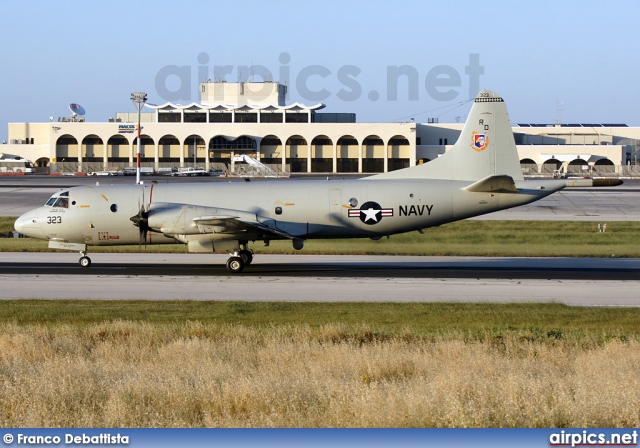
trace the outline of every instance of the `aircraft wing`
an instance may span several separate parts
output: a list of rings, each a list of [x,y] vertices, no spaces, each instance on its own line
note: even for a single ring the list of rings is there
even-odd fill
[[[245,211],[220,208],[198,206],[187,204],[165,203],[152,203],[144,214],[149,229],[169,236],[184,235],[209,234],[213,233],[224,234],[236,234],[257,233],[268,237],[270,235],[274,238],[294,239],[294,236],[270,226],[269,221],[261,222],[256,213]]]
[[[280,230],[275,229],[257,221],[245,221],[239,216],[231,216],[233,215],[223,216],[216,215],[212,216],[201,216],[192,219],[201,231],[201,233],[212,233],[211,228],[222,229],[227,231],[215,233],[232,233],[244,231],[251,231],[253,230],[266,235],[270,234],[276,237],[288,239],[294,239],[294,236]]]

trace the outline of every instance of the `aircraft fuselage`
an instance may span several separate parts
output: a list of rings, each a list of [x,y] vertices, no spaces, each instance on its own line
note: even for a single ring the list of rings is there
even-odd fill
[[[202,214],[213,214],[220,209],[241,211],[255,216],[255,220],[268,228],[286,233],[301,239],[348,237],[377,237],[422,229],[473,216],[523,204],[540,198],[546,192],[534,190],[527,194],[491,193],[475,193],[462,190],[469,182],[411,179],[376,181],[358,179],[334,181],[274,181],[239,183],[202,183],[96,186],[75,187],[69,189],[68,208],[44,206],[21,217],[21,222],[29,221],[29,227],[37,227],[43,239],[100,246],[139,244],[139,230],[129,219],[138,213],[141,207],[157,211],[165,204],[171,204],[168,221],[175,227],[171,234],[215,233],[215,227],[191,232],[186,226],[183,233],[174,229],[189,225],[186,221]],[[162,231],[152,225],[147,240],[148,244],[176,243],[176,238],[164,236]],[[247,239],[252,240],[260,237],[249,232]]]

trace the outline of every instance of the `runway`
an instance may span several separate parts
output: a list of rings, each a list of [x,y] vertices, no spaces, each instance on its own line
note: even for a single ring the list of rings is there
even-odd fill
[[[53,253],[0,253],[0,299],[34,298],[41,299],[91,299],[291,301],[424,302],[553,302],[579,306],[602,306],[633,307],[640,306],[640,296],[637,291],[640,274],[640,259],[501,258],[457,257],[329,256],[294,255],[258,255],[252,265],[239,275],[229,275],[224,267],[227,255],[168,254],[92,254],[93,266],[87,269],[77,266],[77,254]]]

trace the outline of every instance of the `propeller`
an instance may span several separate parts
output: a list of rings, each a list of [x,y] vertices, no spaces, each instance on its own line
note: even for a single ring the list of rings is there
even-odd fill
[[[147,242],[147,236],[149,229],[149,205],[146,204],[145,197],[145,186],[141,185],[142,189],[142,203],[140,203],[140,198],[138,201],[139,210],[138,214],[131,217],[130,219],[139,229],[139,246],[142,246],[143,242],[146,250]]]
[[[149,212],[142,206],[141,206],[138,214],[131,217],[130,219],[134,224],[135,226],[139,227],[140,231],[140,237],[139,246],[144,242],[145,247],[146,249],[146,240],[147,234],[149,230],[149,222],[148,224]]]

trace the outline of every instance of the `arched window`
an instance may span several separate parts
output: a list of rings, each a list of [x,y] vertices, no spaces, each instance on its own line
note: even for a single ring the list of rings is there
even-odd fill
[[[308,147],[306,139],[299,135],[295,135],[288,138],[285,145],[286,163],[290,165],[291,169],[291,172],[307,172],[307,163]]]
[[[388,171],[392,171],[409,167],[411,158],[409,141],[406,137],[399,135],[393,137],[389,140],[387,149],[388,151]]]
[[[337,142],[337,172],[348,173],[358,172],[359,150],[359,145],[357,139],[350,135],[344,135],[339,138]]]
[[[333,142],[327,135],[320,135],[313,138],[311,145],[311,171],[315,173],[318,172],[333,172]]]

